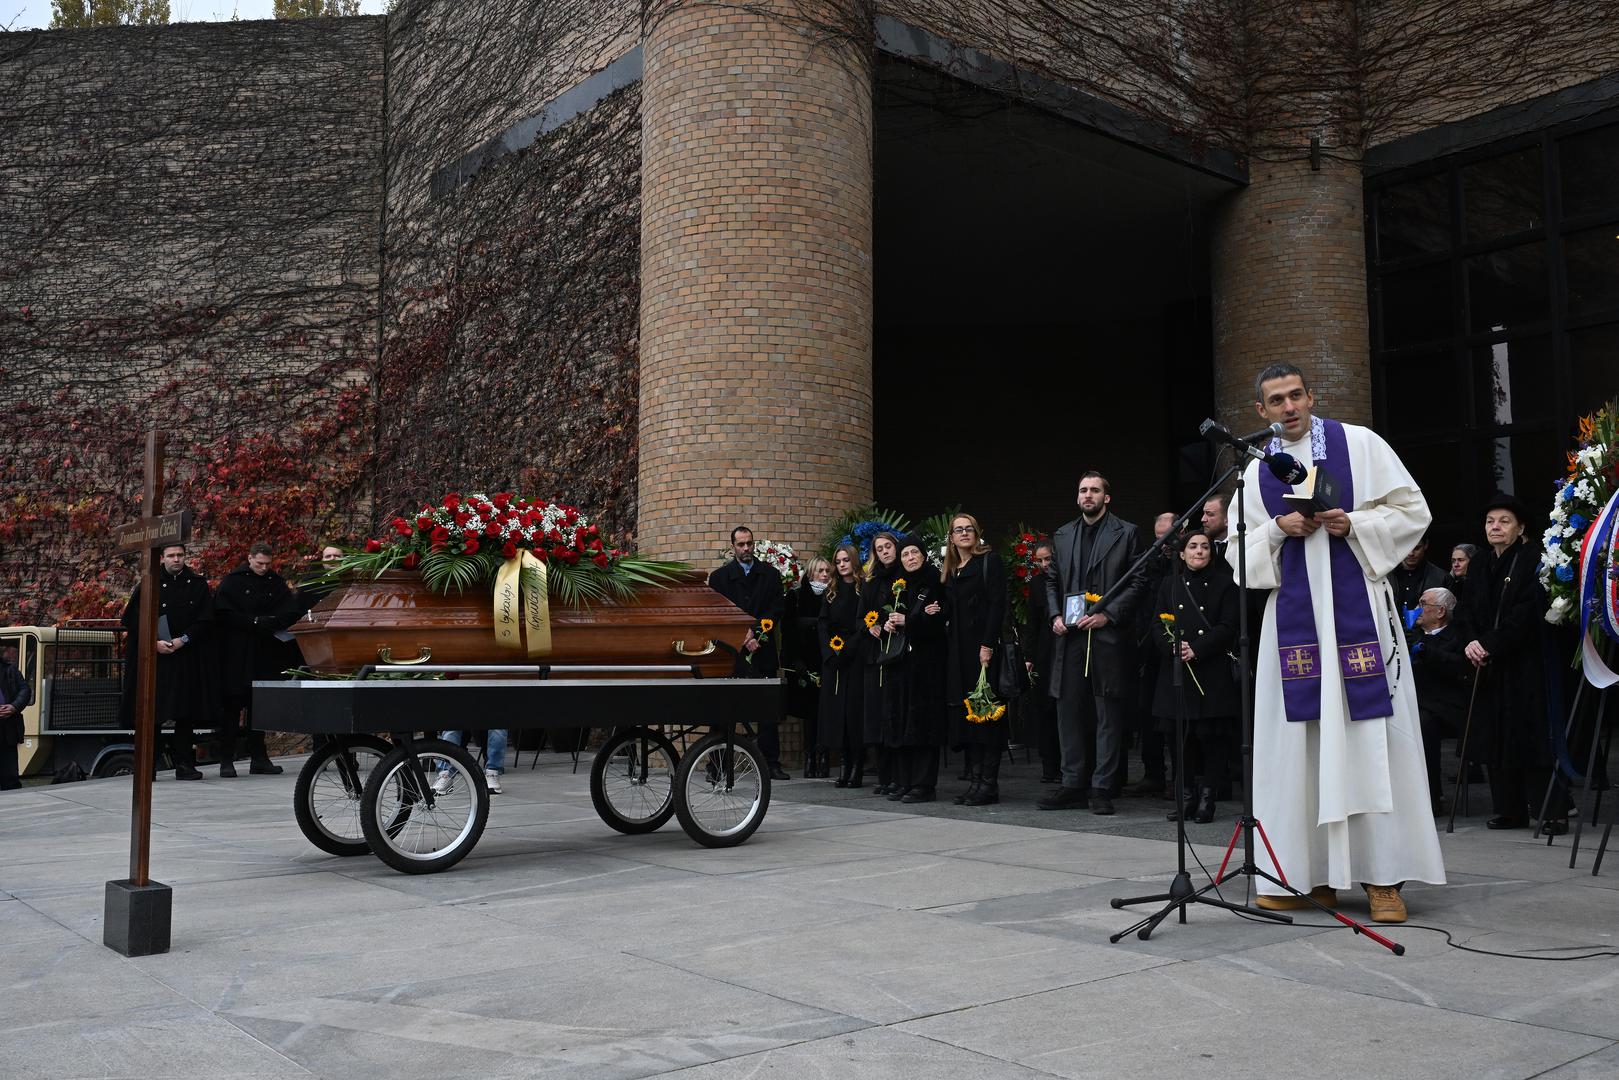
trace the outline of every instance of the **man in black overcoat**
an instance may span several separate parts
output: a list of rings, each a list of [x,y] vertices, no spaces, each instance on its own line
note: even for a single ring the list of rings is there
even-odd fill
[[[214,597],[215,620],[219,628],[219,663],[222,682],[222,708],[217,740],[221,777],[235,777],[236,746],[244,729],[251,762],[250,772],[257,774],[279,774],[283,769],[269,760],[262,731],[251,728],[251,684],[256,680],[280,680],[289,663],[289,652],[277,635],[299,617],[287,581],[271,568],[273,548],[259,541],[251,546],[247,562],[223,578]]]
[[[1453,621],[1458,601],[1451,590],[1433,586],[1419,596],[1420,613],[1416,627],[1417,638],[1410,646],[1430,792],[1436,814],[1442,812],[1442,790],[1439,765],[1441,739],[1447,735],[1459,735],[1465,722],[1475,670],[1465,654],[1466,639]]]
[[[163,549],[158,584],[158,626],[155,644],[156,691],[154,721],[159,729],[173,723],[170,750],[177,780],[200,780],[203,774],[196,768],[194,728],[211,724],[219,709],[213,604],[207,580],[186,566],[184,545],[171,545]],[[121,725],[133,729],[138,661],[143,646],[139,616],[141,589],[138,583],[120,620],[127,634]]]
[[[1421,598],[1431,589],[1442,587],[1445,582],[1445,573],[1426,559],[1429,543],[1426,535],[1388,576],[1402,613],[1406,611],[1417,611],[1421,606]],[[1407,645],[1414,645],[1424,633],[1415,627],[1406,629]]]
[[[1124,765],[1123,749],[1136,693],[1135,616],[1145,585],[1141,573],[1128,574],[1144,548],[1138,528],[1118,519],[1109,512],[1110,494],[1103,475],[1090,470],[1080,478],[1078,493],[1079,517],[1060,528],[1054,538],[1054,560],[1043,577],[1054,639],[1050,694],[1056,700],[1062,759],[1062,787],[1039,803],[1041,809],[1077,808],[1087,805],[1098,815],[1114,813],[1110,792]],[[1124,586],[1108,602],[1072,621],[1066,618],[1085,594],[1104,596],[1121,581]]]
[[[0,652],[0,791],[20,788],[18,745],[25,741],[23,711],[32,700],[32,690],[26,679],[5,652]]]
[[[772,567],[754,558],[752,531],[745,527],[737,527],[730,533],[734,559],[710,573],[708,585],[755,619],[755,623],[742,642],[735,670],[737,677],[775,677],[778,666],[776,642],[785,612],[785,601],[780,574]],[[777,719],[759,724],[759,748],[769,764],[772,778],[779,780],[791,779],[781,766]],[[776,630],[762,636],[756,632],[767,618]]]

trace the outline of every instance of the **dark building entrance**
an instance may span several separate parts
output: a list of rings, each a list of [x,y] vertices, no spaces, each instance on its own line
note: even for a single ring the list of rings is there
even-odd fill
[[[875,154],[875,494],[880,504],[919,519],[957,505],[976,514],[996,544],[1022,522],[1049,531],[1073,516],[1076,478],[1088,466],[1110,477],[1119,515],[1145,526],[1156,513],[1191,499],[1209,482],[1210,459],[1196,433],[1213,402],[1207,211],[1236,182],[1114,138],[1045,108],[1037,108],[900,58],[881,56],[877,66]]]

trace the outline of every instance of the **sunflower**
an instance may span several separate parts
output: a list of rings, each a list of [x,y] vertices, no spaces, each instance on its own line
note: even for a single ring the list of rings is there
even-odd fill
[[[875,627],[879,620],[879,614],[875,609],[867,612],[863,619],[867,628]]]
[[[844,640],[839,636],[834,635],[829,641],[829,648],[835,653],[841,652],[844,647]]]

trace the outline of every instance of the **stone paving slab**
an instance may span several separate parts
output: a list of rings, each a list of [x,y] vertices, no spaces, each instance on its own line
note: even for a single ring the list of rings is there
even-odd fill
[[[621,836],[594,818],[585,771],[548,754],[537,769],[509,770],[481,846],[448,874],[401,876],[370,857],[332,858],[306,844],[290,817],[297,758],[283,776],[159,783],[154,792],[154,876],[176,886],[173,951],[127,960],[100,945],[103,881],[126,874],[129,781],[116,779],[0,793],[0,1076],[15,1077],[507,1078],[780,1077],[1032,1078],[1057,1076],[1394,1077],[1608,1078],[1619,1072],[1619,966],[1613,958],[1557,963],[1465,953],[1413,925],[1386,931],[1409,950],[1398,958],[1311,912],[1286,928],[1203,908],[1141,940],[1106,941],[1152,908],[1113,910],[1110,899],[1165,890],[1176,862],[1162,800],[1121,798],[1116,817],[1033,809],[1043,789],[1022,763],[1006,768],[1008,803],[976,810],[944,803],[902,805],[815,781],[778,782],[764,827],[744,846],[713,851],[694,844],[672,824],[653,836]],[[1453,884],[1407,890],[1415,922],[1445,928],[1469,946],[1535,956],[1567,955],[1573,948],[1619,949],[1618,858],[1607,877],[1590,877],[1591,843],[1570,870],[1567,837],[1548,849],[1525,833],[1490,833],[1476,815],[1441,837]],[[1189,833],[1210,870],[1222,855],[1234,807],[1222,804],[1223,819]],[[1345,911],[1365,915],[1364,896],[1345,893]]]

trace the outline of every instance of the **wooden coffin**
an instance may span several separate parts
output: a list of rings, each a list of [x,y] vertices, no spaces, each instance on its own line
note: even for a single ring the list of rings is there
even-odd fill
[[[692,571],[670,587],[643,589],[630,601],[603,600],[579,609],[550,605],[552,648],[548,656],[530,659],[525,652],[496,646],[491,592],[479,589],[446,596],[430,591],[416,572],[390,571],[375,579],[349,582],[316,605],[307,617],[290,627],[308,667],[322,672],[351,672],[364,665],[429,658],[435,664],[547,663],[552,664],[696,664],[706,678],[732,675],[735,653],[755,620],[709,588],[701,571]]]

